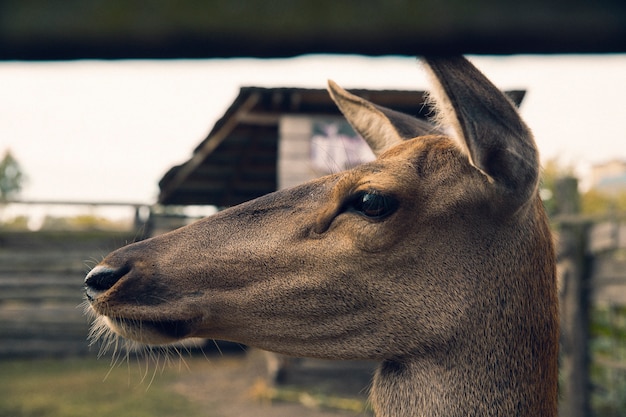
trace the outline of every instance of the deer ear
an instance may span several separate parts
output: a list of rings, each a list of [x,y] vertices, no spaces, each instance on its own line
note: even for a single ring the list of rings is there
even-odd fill
[[[427,68],[432,75],[434,87],[431,92],[440,122],[453,128],[470,158],[470,162],[490,180],[509,204],[519,207],[529,200],[537,188],[539,176],[538,154],[532,134],[520,117],[513,103],[463,56],[451,57],[424,58]]]
[[[401,141],[428,134],[438,132],[434,125],[410,116],[372,103],[364,99],[347,92],[330,79],[328,83],[330,96],[355,130],[368,143],[374,154],[378,155]]]

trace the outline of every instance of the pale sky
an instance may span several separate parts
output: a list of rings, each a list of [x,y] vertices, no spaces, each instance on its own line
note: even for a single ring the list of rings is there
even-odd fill
[[[353,56],[307,56],[293,59],[262,60],[244,59],[220,60],[17,62],[0,62],[0,155],[9,148],[21,164],[29,179],[21,195],[23,199],[45,200],[154,202],[158,193],[157,182],[171,166],[184,162],[235,98],[240,86],[325,88],[327,78],[333,79],[346,88],[395,89],[426,89],[428,85],[424,74],[414,59],[394,57],[372,58]],[[543,159],[558,157],[566,164],[572,164],[584,176],[590,165],[616,158],[626,159],[626,54],[593,56],[545,56],[469,57],[497,85],[503,89],[526,89],[528,93],[521,109],[522,115],[535,134]]]

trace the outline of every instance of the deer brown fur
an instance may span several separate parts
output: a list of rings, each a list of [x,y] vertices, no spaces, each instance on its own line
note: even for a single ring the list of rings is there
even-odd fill
[[[330,82],[329,91],[343,113],[378,155],[375,161],[286,190],[279,191],[229,209],[170,233],[126,246],[112,253],[86,277],[86,295],[98,320],[119,335],[147,344],[160,344],[194,336],[234,341],[289,355],[336,359],[374,359],[380,361],[370,397],[377,416],[556,416],[558,323],[554,254],[550,229],[538,195],[539,163],[533,137],[509,100],[463,57],[425,58],[424,62],[434,81],[433,97],[442,123],[453,128],[454,138],[425,123],[355,97]]]

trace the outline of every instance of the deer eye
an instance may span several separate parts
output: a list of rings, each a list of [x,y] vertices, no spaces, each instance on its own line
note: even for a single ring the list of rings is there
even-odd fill
[[[398,208],[398,203],[396,199],[390,196],[374,191],[362,191],[353,196],[351,200],[349,200],[347,208],[350,211],[356,212],[368,218],[376,220],[386,217],[394,212]]]

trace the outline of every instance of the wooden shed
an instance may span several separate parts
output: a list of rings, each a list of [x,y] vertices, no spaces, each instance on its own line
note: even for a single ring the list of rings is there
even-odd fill
[[[158,203],[164,205],[213,205],[219,207],[232,206],[279,189],[295,185],[330,172],[350,167],[367,159],[364,143],[359,145],[360,139],[345,121],[326,90],[320,89],[243,87],[235,100],[203,141],[195,149],[191,158],[183,164],[170,169],[161,180]],[[375,103],[416,117],[427,118],[431,110],[425,102],[425,93],[420,91],[374,90],[359,89],[352,92]],[[514,90],[507,93],[518,106],[522,101],[525,91]]]

